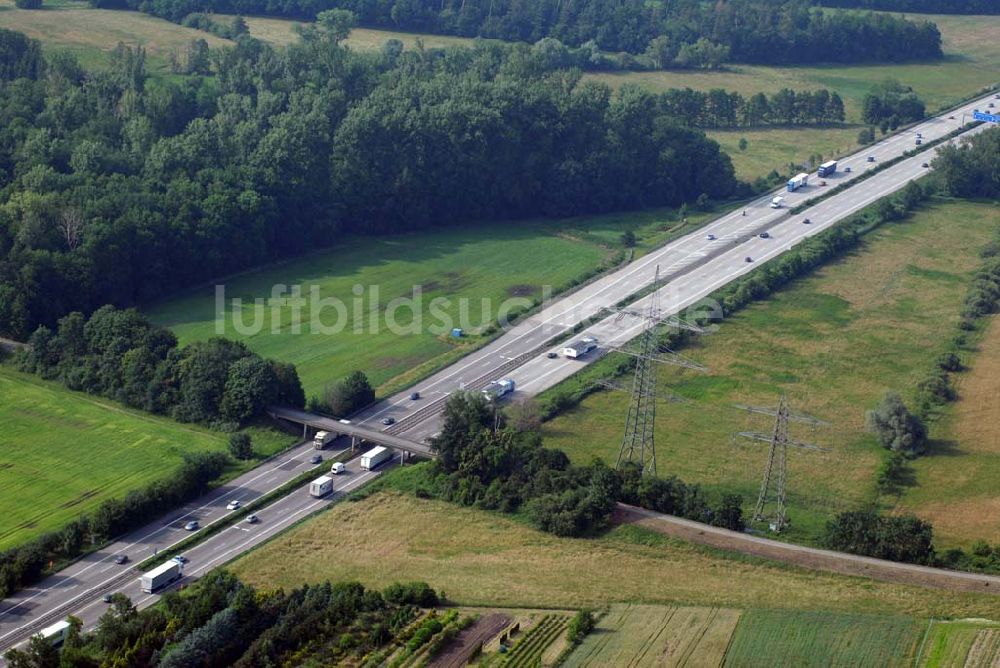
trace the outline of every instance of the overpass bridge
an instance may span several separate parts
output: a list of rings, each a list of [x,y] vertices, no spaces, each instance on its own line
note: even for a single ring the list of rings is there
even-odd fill
[[[352,449],[361,442],[367,442],[392,448],[403,453],[405,459],[415,454],[427,457],[433,457],[437,455],[428,444],[407,439],[394,434],[314,414],[303,410],[281,407],[269,407],[267,411],[273,418],[296,424],[302,425],[304,438],[309,429],[325,431],[352,437]]]

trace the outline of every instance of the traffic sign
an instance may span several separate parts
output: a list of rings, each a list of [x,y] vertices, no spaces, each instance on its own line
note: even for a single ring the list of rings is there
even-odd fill
[[[973,116],[974,119],[980,121],[996,123],[1000,123],[1000,115],[996,114],[985,113],[977,111],[974,111]]]

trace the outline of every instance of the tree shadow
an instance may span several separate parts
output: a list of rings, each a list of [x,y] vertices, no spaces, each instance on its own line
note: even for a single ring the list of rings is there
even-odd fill
[[[921,456],[926,457],[955,457],[964,456],[968,453],[962,451],[957,441],[950,439],[928,439],[925,451]]]

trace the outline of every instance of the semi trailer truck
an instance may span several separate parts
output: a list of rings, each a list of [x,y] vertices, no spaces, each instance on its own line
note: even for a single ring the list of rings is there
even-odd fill
[[[336,438],[336,433],[325,431],[319,431],[315,434],[313,443],[315,449],[320,450],[324,449],[326,446]]]
[[[818,177],[825,177],[830,175],[836,172],[837,166],[837,160],[831,160],[820,165],[818,169]]]
[[[515,388],[515,381],[511,379],[494,380],[485,388],[481,392],[488,401],[493,401],[501,398],[514,392]]]
[[[808,174],[804,173],[800,173],[787,182],[787,191],[792,192],[807,185],[808,179]]]
[[[372,470],[384,462],[392,458],[392,451],[388,448],[382,446],[378,446],[363,454],[361,458],[360,466],[362,470]]]
[[[314,480],[310,484],[309,491],[310,495],[316,498],[320,498],[325,496],[333,491],[333,478],[324,475]]]
[[[181,577],[181,565],[175,561],[169,561],[143,574],[139,578],[142,592],[150,594],[175,581]]]

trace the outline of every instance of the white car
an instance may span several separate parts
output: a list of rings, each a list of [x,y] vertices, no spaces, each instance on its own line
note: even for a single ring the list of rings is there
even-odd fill
[[[237,500],[233,500],[226,506],[228,511],[229,509],[230,511],[240,509],[241,505],[240,501]]]

